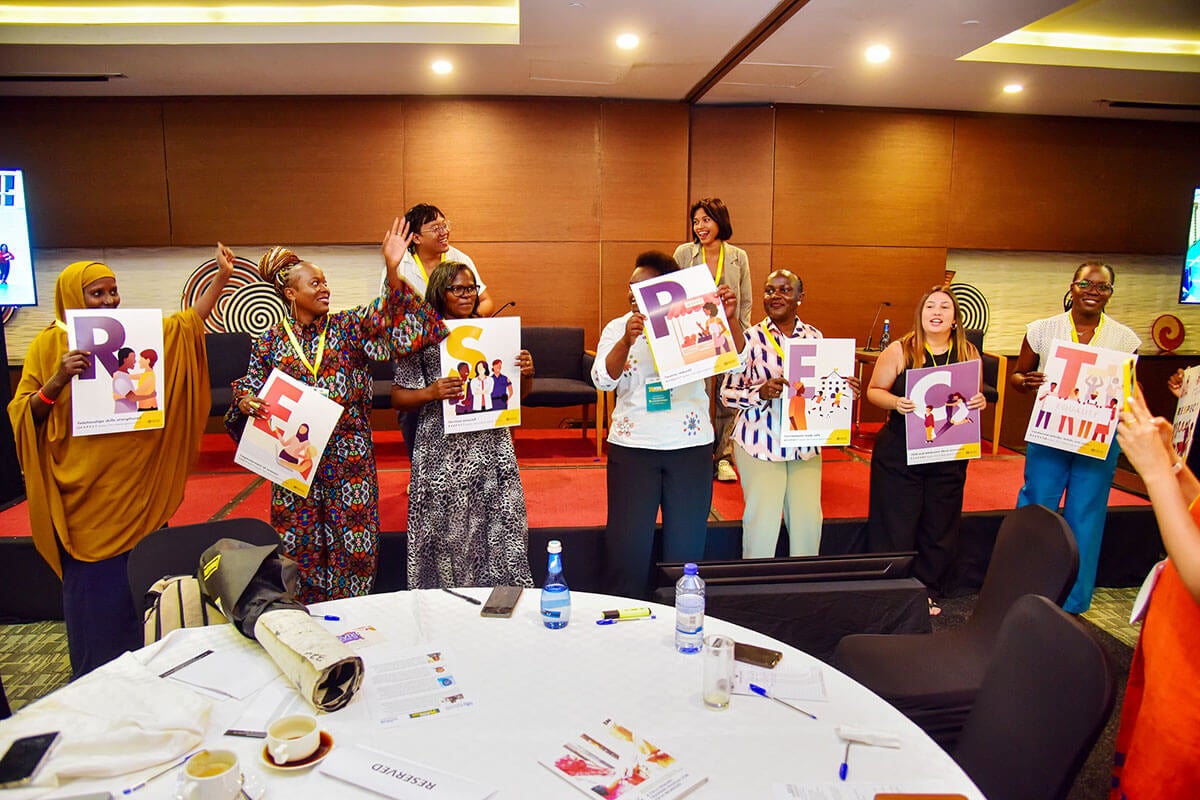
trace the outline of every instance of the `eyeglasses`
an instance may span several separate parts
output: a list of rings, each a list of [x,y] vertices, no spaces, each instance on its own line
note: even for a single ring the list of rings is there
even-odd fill
[[[796,293],[792,287],[778,287],[768,286],[764,288],[763,294],[764,298],[770,298],[776,294],[786,298],[794,296]]]
[[[446,288],[446,292],[456,297],[461,298],[469,297],[477,295],[479,287],[475,284],[469,284],[465,285],[451,285]]]
[[[451,231],[451,222],[447,220],[442,223],[427,226],[418,231],[423,235],[440,235]]]
[[[1073,283],[1080,291],[1085,293],[1093,290],[1101,294],[1112,294],[1114,287],[1112,283],[1098,283],[1085,280],[1080,280]]]

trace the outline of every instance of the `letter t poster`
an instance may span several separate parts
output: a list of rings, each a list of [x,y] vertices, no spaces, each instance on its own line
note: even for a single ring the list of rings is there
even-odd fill
[[[707,266],[699,265],[640,282],[631,287],[639,310],[646,318],[644,334],[647,338],[663,387],[668,389],[736,369],[740,363],[722,303],[717,295],[717,287]]]
[[[72,435],[82,436],[164,428],[165,415],[163,315],[159,309],[72,309],[65,312],[69,348],[85,350],[92,354],[91,364],[71,380]]]

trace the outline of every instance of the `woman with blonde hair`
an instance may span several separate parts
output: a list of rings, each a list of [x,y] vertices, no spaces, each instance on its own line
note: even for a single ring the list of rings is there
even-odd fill
[[[261,258],[258,271],[287,304],[287,316],[260,336],[251,355],[247,375],[233,383],[234,402],[226,415],[226,428],[238,439],[247,417],[270,418],[272,408],[257,395],[273,367],[310,386],[344,407],[320,461],[306,498],[278,485],[272,485],[271,522],[283,538],[285,551],[300,567],[299,600],[308,603],[369,593],[376,575],[378,542],[378,486],[369,416],[372,398],[371,362],[404,355],[446,338],[446,327],[401,278],[397,268],[410,239],[408,227],[397,219],[386,233],[381,248],[388,271],[390,292],[367,304],[330,313],[330,291],[322,269],[283,247],[274,247]]]
[[[929,589],[931,616],[941,612],[934,601],[943,589],[943,582],[952,559],[959,530],[967,465],[965,460],[908,465],[904,415],[918,411],[915,402],[906,395],[907,370],[980,359],[979,351],[966,338],[957,299],[941,285],[927,291],[916,306],[912,330],[890,345],[879,355],[866,394],[867,401],[889,412],[887,421],[877,436],[872,450],[867,545],[871,552],[917,551],[913,574]],[[968,409],[981,410],[987,405],[984,396],[978,391],[965,402]]]

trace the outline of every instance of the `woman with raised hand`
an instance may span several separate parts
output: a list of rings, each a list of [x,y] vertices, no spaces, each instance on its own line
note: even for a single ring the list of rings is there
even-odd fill
[[[1193,798],[1200,787],[1200,670],[1200,565],[1200,482],[1171,446],[1172,426],[1168,420],[1151,415],[1138,388],[1121,415],[1116,437],[1122,451],[1144,480],[1168,558],[1153,569],[1142,628],[1131,666],[1117,735],[1112,800],[1143,798]]]
[[[218,244],[216,277],[192,307],[163,319],[163,385],[157,388],[165,411],[164,427],[127,433],[77,437],[72,435],[71,381],[93,362],[92,352],[68,348],[65,311],[69,309],[116,309],[121,301],[115,274],[102,262],[78,261],[66,267],[55,282],[55,322],[38,334],[28,350],[19,383],[8,410],[24,475],[33,539],[38,552],[62,578],[64,614],[73,676],[77,678],[124,652],[144,645],[142,619],[130,596],[127,572],[128,553],[144,536],[166,524],[182,502],[187,477],[196,460],[211,403],[203,324],[232,273],[232,252]]]
[[[322,269],[285,248],[273,247],[259,261],[259,275],[273,287],[288,307],[284,318],[260,335],[251,354],[247,375],[233,383],[234,399],[224,421],[231,434],[238,439],[248,417],[270,418],[272,408],[257,395],[273,368],[317,389],[344,409],[322,455],[306,498],[278,485],[272,485],[271,522],[282,537],[286,554],[298,563],[300,572],[299,600],[309,603],[369,593],[376,575],[378,551],[378,483],[369,415],[372,401],[371,361],[403,355],[446,338],[446,327],[402,279],[397,268],[411,237],[407,225],[396,219],[386,233],[381,248],[389,277],[390,292],[367,304],[331,313],[330,290]]]
[[[720,198],[702,198],[691,205],[689,212],[689,223],[693,231],[693,241],[677,246],[673,257],[681,269],[706,264],[718,286],[727,286],[734,297],[733,313],[726,313],[731,320],[735,315],[742,331],[749,330],[753,297],[747,253],[727,242],[733,235],[729,212]],[[714,405],[712,421],[714,427],[713,476],[721,482],[733,482],[738,479],[731,463],[734,457],[731,436],[735,413],[718,400]],[[719,378],[706,381],[707,391],[715,398],[719,397],[721,382]]]
[[[889,412],[887,420],[877,436],[872,450],[867,545],[871,552],[917,551],[913,575],[928,587],[930,615],[941,613],[935,601],[941,593],[958,537],[967,467],[965,460],[908,465],[905,415],[916,412],[925,415],[906,394],[906,376],[909,369],[925,368],[981,359],[978,350],[966,338],[958,301],[943,286],[935,286],[925,293],[915,309],[912,331],[890,344],[878,357],[866,394],[867,401]],[[987,405],[983,394],[977,392],[965,402],[968,409],[981,410]]]
[[[409,589],[508,585],[533,586],[527,552],[528,527],[525,500],[510,430],[506,427],[449,434],[444,433],[444,400],[462,401],[467,385],[480,381],[475,391],[479,401],[473,411],[481,411],[489,390],[479,376],[487,373],[487,361],[476,363],[476,379],[468,378],[460,367],[454,376],[443,375],[439,346],[432,344],[395,362],[391,404],[398,409],[419,414],[409,490],[408,547],[408,585]],[[478,290],[473,273],[465,263],[446,261],[430,273],[426,299],[443,319],[463,319],[478,316]],[[521,350],[513,359],[522,376],[522,394],[530,389],[535,368],[529,351]]]
[[[783,373],[785,343],[794,339],[822,339],[821,331],[799,319],[797,311],[804,298],[803,281],[791,271],[780,269],[768,275],[763,294],[764,319],[745,333],[745,347],[742,352],[743,371],[725,375],[721,401],[728,407],[739,412],[733,431],[734,452],[745,502],[742,543],[743,558],[773,558],[779,537],[781,516],[786,520],[790,556],[818,555],[823,521],[821,502],[821,448],[813,446],[784,446],[781,441],[788,383]],[[846,379],[857,396],[859,385],[858,378],[852,375]],[[802,397],[803,385],[797,382],[797,396]]]
[[[1074,535],[1079,549],[1079,571],[1063,608],[1070,613],[1082,613],[1090,607],[1097,572],[1109,494],[1120,451],[1119,445],[1110,446],[1107,458],[1103,460],[1031,442],[1026,447],[1023,488],[1018,492],[1017,507],[1035,503],[1056,510],[1062,505],[1062,512]],[[1067,312],[1029,323],[1014,370],[1009,379],[1011,387],[1020,392],[1036,391],[1045,381],[1044,369],[1053,341],[1060,339],[1128,353],[1136,353],[1141,340],[1130,328],[1110,318],[1104,311],[1114,292],[1115,273],[1111,266],[1098,261],[1087,261],[1076,269],[1070,284],[1071,309]]]

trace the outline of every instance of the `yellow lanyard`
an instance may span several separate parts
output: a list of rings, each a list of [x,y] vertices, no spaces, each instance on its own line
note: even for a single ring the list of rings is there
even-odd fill
[[[780,341],[775,336],[764,323],[764,331],[768,340],[779,356],[782,365],[785,358],[784,351]]]
[[[1106,317],[1103,313],[1101,313],[1099,322],[1094,330],[1090,342],[1094,342],[1097,338],[1104,324]],[[1078,332],[1076,328],[1073,315],[1068,314],[1071,324],[1071,329],[1072,341],[1075,343],[1080,343]]]
[[[725,244],[722,242],[719,254],[717,268],[715,273],[714,282],[719,285],[723,275],[723,269],[725,253]],[[707,257],[703,245],[698,245],[699,253],[702,257],[703,263],[707,264]]]
[[[315,355],[315,363],[309,361],[296,337],[288,320],[284,319],[282,323],[284,328],[299,359],[312,376],[314,385],[317,383],[318,373],[323,357],[326,342],[327,324],[322,331],[319,338]]]
[[[934,366],[945,366],[949,364],[953,346],[952,342],[946,352],[946,361],[942,364],[938,364],[936,358],[928,344],[925,345],[925,349],[933,362]]]
[[[425,282],[428,283],[428,275],[419,256],[417,254],[415,250],[412,254],[415,262],[418,267]],[[446,261],[446,253],[442,253],[438,263]]]

